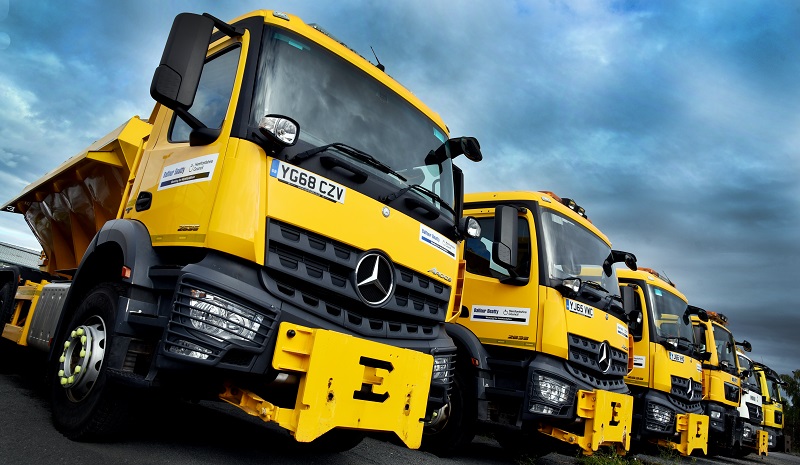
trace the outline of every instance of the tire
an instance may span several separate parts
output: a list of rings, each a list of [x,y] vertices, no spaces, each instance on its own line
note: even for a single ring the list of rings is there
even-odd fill
[[[469,387],[468,380],[469,374],[457,369],[450,395],[450,412],[445,424],[433,431],[425,432],[422,439],[422,449],[442,457],[449,456],[463,449],[467,445],[471,443],[476,434],[477,420],[477,398]]]
[[[13,282],[10,281],[3,284],[0,288],[0,331],[1,333],[5,324],[9,322],[13,314],[15,297],[13,293]]]
[[[54,425],[67,438],[78,441],[92,441],[110,439],[122,430],[129,412],[130,402],[126,390],[108,378],[105,360],[112,342],[120,291],[114,284],[101,284],[93,289],[83,300],[68,323],[62,327],[54,350],[64,349],[60,356],[55,354],[50,364],[50,375],[51,406]]]
[[[312,453],[321,454],[328,454],[345,452],[354,448],[362,442],[366,435],[361,431],[341,429],[333,429],[311,442],[303,445],[304,449]]]

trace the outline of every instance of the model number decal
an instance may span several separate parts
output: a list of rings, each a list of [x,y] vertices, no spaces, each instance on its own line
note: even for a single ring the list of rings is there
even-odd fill
[[[347,188],[328,179],[298,167],[284,163],[276,159],[272,163],[269,175],[282,182],[301,189],[330,201],[343,204]]]
[[[568,311],[585,316],[589,318],[593,318],[594,312],[594,308],[588,305],[575,301],[566,298],[565,304]]]
[[[685,359],[684,355],[672,352],[669,352],[669,356],[670,360],[675,361],[681,363],[683,363]]]

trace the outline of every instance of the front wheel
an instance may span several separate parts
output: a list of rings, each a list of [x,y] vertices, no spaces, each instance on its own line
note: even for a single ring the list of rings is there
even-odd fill
[[[477,399],[467,381],[469,375],[457,369],[450,393],[450,412],[445,423],[434,430],[425,432],[422,439],[422,449],[426,450],[440,456],[449,456],[460,450],[471,442],[476,434],[477,414]]]
[[[108,378],[106,361],[110,350],[120,293],[116,285],[102,284],[93,289],[81,303],[68,324],[64,325],[57,338],[56,354],[51,364],[50,383],[53,421],[59,431],[71,440],[86,441],[109,438],[121,430],[128,415],[129,400],[125,390]]]

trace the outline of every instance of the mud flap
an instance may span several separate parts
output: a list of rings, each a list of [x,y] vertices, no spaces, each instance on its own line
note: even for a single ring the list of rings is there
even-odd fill
[[[702,451],[704,455],[707,455],[709,417],[705,415],[689,413],[690,414],[678,414],[676,420],[676,432],[680,434],[680,443],[676,443],[665,440],[659,440],[658,444],[664,447],[676,450],[683,456],[688,456],[692,454],[694,450],[698,449]]]
[[[228,386],[220,398],[265,421],[275,422],[290,431],[298,442],[311,442],[333,428],[343,428],[370,431],[394,432],[410,448],[418,448],[420,444],[433,367],[433,357],[424,353],[369,341],[329,330],[312,329],[284,322],[280,325],[278,338],[272,364],[276,370],[296,373],[301,379],[294,409],[277,407],[251,392]]]
[[[630,436],[632,420],[633,398],[628,395],[599,390],[589,391],[579,390],[577,394],[577,416],[585,419],[583,437],[548,425],[540,425],[539,431],[562,441],[579,446],[584,455],[591,455],[602,446],[613,446],[619,455],[625,455],[630,448]]]

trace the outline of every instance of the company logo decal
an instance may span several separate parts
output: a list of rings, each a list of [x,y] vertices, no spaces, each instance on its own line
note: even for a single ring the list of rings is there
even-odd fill
[[[389,299],[394,289],[394,271],[393,267],[387,258],[380,254],[374,252],[365,254],[359,261],[356,266],[355,275],[355,286],[356,292],[363,302],[370,306],[377,307],[386,303]]]

